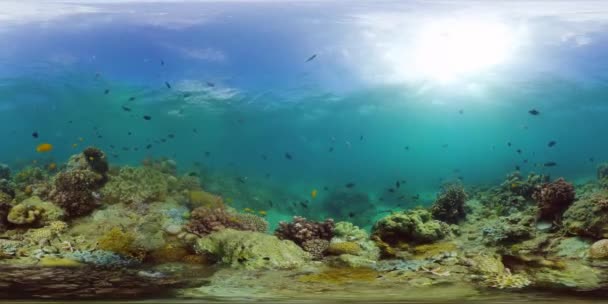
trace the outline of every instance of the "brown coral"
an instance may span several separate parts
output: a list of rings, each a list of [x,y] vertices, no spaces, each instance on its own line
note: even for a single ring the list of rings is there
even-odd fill
[[[267,228],[267,222],[263,219],[257,216],[249,214],[238,214],[222,208],[213,208],[199,207],[192,211],[190,221],[185,228],[190,232],[201,236],[210,234],[210,233],[228,228],[239,230],[250,231],[265,232]]]
[[[291,240],[301,246],[305,242],[309,240],[317,239],[332,240],[334,229],[334,223],[333,219],[327,219],[323,222],[317,222],[309,221],[305,218],[294,215],[292,223],[288,223],[283,221],[279,223],[279,227],[275,230],[275,234],[278,238]]]
[[[538,187],[533,196],[537,203],[539,208],[539,219],[552,220],[559,219],[565,210],[571,205],[575,198],[575,191],[573,186],[562,178],[561,178],[551,183],[546,183]]]
[[[314,240],[309,240],[303,243],[302,247],[306,252],[310,253],[313,258],[318,260],[323,258],[329,247],[330,246],[330,242],[326,240],[320,239],[312,239]]]
[[[59,172],[55,178],[53,191],[51,193],[51,197],[54,202],[65,210],[67,215],[71,217],[85,215],[89,213],[98,206],[96,191],[103,185],[103,176],[90,170],[82,170],[78,169],[76,170]]]
[[[464,207],[467,196],[462,185],[452,184],[444,187],[436,200],[432,206],[431,211],[433,218],[449,223],[456,223],[465,218],[465,211]]]

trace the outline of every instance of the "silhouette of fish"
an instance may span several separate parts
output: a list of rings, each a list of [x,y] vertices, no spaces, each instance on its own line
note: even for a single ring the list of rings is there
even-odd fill
[[[129,101],[133,101],[137,98],[135,97],[129,97],[128,101],[129,99]]]
[[[293,159],[292,155],[289,153],[285,153],[285,155],[284,155],[286,159],[291,160]]]
[[[355,183],[351,182],[350,182],[346,184],[345,185],[346,188],[351,188],[355,187]]]
[[[169,82],[165,82],[166,87],[169,89],[171,89],[172,88]]]
[[[528,113],[534,116],[536,116],[540,114],[540,112],[539,111],[535,109],[532,109],[528,111]]]
[[[400,183],[401,185],[400,181],[396,181],[395,186],[397,187],[395,188],[400,188]]]
[[[34,138],[38,138],[39,136],[38,132],[36,131],[35,130],[32,134],[33,139]]]
[[[551,141],[548,143],[548,147],[554,147],[556,145],[556,141],[552,141],[554,140]]]
[[[543,166],[548,167],[552,167],[557,166],[557,163],[552,161],[548,161],[550,162],[545,162],[543,165]]]
[[[152,118],[152,117],[148,115],[144,115],[143,118],[145,120],[151,120]]]
[[[309,62],[313,60],[317,57],[317,54],[314,54],[308,58],[305,62]]]
[[[131,112],[132,110],[132,109],[128,107],[123,105],[122,107],[121,105],[122,110],[127,112]]]
[[[104,91],[104,95],[108,95],[110,92],[110,90],[109,89],[105,89]]]

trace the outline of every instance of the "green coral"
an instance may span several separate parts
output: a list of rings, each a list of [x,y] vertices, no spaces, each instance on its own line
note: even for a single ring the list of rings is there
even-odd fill
[[[335,224],[334,233],[334,237],[337,237],[345,241],[359,241],[368,239],[368,235],[366,231],[353,224],[353,223],[343,221]]]
[[[392,245],[396,245],[402,243],[411,243],[415,244],[430,243],[440,240],[450,235],[450,229],[449,225],[443,222],[432,219],[431,214],[426,209],[416,209],[410,211],[394,213],[379,220],[373,227],[373,234],[381,239],[382,241]]]
[[[166,176],[162,173],[149,167],[122,167],[116,176],[111,176],[109,181],[101,191],[105,200],[111,203],[145,203],[162,200],[166,197],[168,190],[168,184]]]
[[[7,217],[8,222],[18,225],[33,225],[44,226],[54,221],[61,219],[64,214],[63,210],[52,203],[43,201],[39,197],[35,196],[26,200],[11,208],[11,209]]]
[[[235,268],[256,269],[287,269],[300,267],[310,260],[310,255],[304,251],[293,242],[286,240],[279,240],[277,237],[257,232],[245,231],[239,231],[230,229],[226,229],[221,231],[213,233],[197,241],[195,247],[197,252],[214,258],[223,263]]]

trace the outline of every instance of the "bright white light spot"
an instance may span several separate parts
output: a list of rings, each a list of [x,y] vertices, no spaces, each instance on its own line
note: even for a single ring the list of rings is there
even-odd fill
[[[425,78],[429,78],[443,83],[453,81],[460,77],[476,73],[505,62],[514,48],[515,41],[513,32],[503,23],[475,21],[453,20],[449,21],[436,21],[422,28],[414,46],[414,65],[416,72]]]

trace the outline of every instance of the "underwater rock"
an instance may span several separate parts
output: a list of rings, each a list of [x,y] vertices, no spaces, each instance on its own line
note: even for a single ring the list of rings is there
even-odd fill
[[[98,196],[96,192],[103,184],[103,176],[95,172],[88,170],[75,169],[70,171],[62,171],[55,176],[54,187],[50,195],[51,199],[65,211],[67,216],[74,217],[85,215],[89,213],[99,206]]]
[[[538,186],[536,191],[533,196],[537,203],[539,208],[538,218],[544,220],[553,220],[561,218],[562,213],[571,205],[575,198],[575,191],[573,185],[566,182],[563,178],[559,178],[558,180]]]
[[[569,237],[561,240],[555,248],[555,255],[559,257],[574,258],[584,258],[588,256],[589,249],[591,244],[588,240],[578,237]]]
[[[63,210],[52,203],[43,201],[38,197],[34,196],[12,207],[7,216],[8,223],[9,222],[16,225],[21,225],[44,226],[49,224],[54,221],[60,220],[64,214]]]
[[[317,222],[309,221],[305,218],[297,216],[294,216],[291,223],[281,221],[274,234],[280,239],[293,241],[300,246],[305,242],[309,240],[318,239],[331,240],[334,234],[334,223],[333,219],[327,219],[323,222]]]
[[[379,220],[373,227],[372,234],[392,246],[398,245],[401,243],[410,243],[414,244],[431,243],[442,239],[450,235],[450,228],[448,224],[437,220],[432,219],[431,213],[424,209],[415,209],[413,210],[394,213]]]
[[[608,257],[608,239],[602,239],[592,244],[589,250],[589,257],[595,259],[607,259]]]
[[[453,224],[465,218],[465,202],[467,198],[467,195],[462,186],[463,185],[451,184],[443,187],[442,191],[438,196],[438,197],[431,207],[431,213],[434,219]]]
[[[240,214],[235,211],[231,211],[227,209],[219,208],[213,208],[199,207],[192,211],[190,215],[190,220],[186,227],[189,232],[202,236],[228,228],[238,230],[249,231],[266,232],[269,224],[262,218],[252,214]]]
[[[111,175],[108,182],[103,188],[101,192],[105,201],[109,203],[125,203],[129,204],[146,203],[157,201],[161,201],[167,196],[168,190],[168,182],[165,174],[149,167],[129,167],[127,166],[120,169],[117,175]]]
[[[510,269],[506,268],[498,256],[486,254],[478,254],[467,260],[467,263],[471,266],[471,270],[478,275],[477,279],[480,279],[482,285],[500,289],[517,289],[525,287],[533,283],[531,281],[525,274],[513,274]]]
[[[257,232],[241,231],[226,229],[221,231],[213,233],[205,237],[199,239],[196,243],[195,248],[198,253],[208,255],[225,264],[235,268],[256,269],[282,269],[297,268],[302,266],[311,259],[310,255],[304,251],[298,246],[292,242],[287,240],[279,240],[277,237]]]
[[[8,180],[10,178],[11,172],[10,168],[5,164],[1,164],[0,162],[0,179],[4,179]]]
[[[501,188],[505,191],[510,192],[523,197],[527,199],[531,199],[538,186],[542,185],[541,184],[549,182],[549,177],[544,175],[540,175],[533,172],[529,174],[525,180],[524,180],[519,171],[515,171],[507,176],[506,180],[501,184]]]
[[[12,202],[13,198],[13,197],[8,194],[5,193],[0,191],[0,204],[10,204]]]
[[[570,233],[576,235],[591,237],[595,239],[599,239],[608,238],[608,191],[600,191],[586,198],[580,199],[572,204],[563,215],[563,225],[565,230]]]
[[[106,157],[104,152],[99,149],[95,147],[89,147],[84,150],[82,154],[83,154],[88,165],[90,166],[91,170],[105,176],[109,169],[109,165]]]
[[[366,193],[356,192],[352,190],[336,189],[327,196],[319,206],[323,209],[322,212],[328,216],[338,220],[347,220],[359,226],[366,227],[372,224],[376,207]]]
[[[533,237],[535,232],[534,225],[535,217],[519,212],[506,217],[501,217],[488,221],[481,227],[482,237],[485,243],[490,245],[509,244],[522,241]]]
[[[350,222],[341,221],[335,224],[334,231],[334,238],[338,238],[344,241],[360,241],[367,240],[369,237],[367,232],[363,229],[362,229]]]
[[[608,178],[608,163],[602,163],[604,164],[600,164],[597,168],[597,178],[598,180],[602,180]]]

